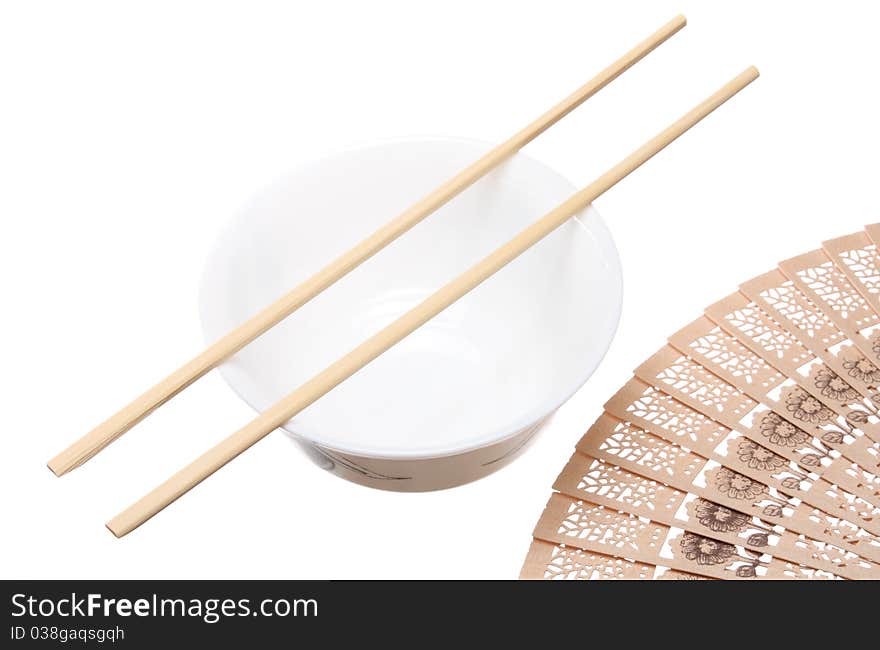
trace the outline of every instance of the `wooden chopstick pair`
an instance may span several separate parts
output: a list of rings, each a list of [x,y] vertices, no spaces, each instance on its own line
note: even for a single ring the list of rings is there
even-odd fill
[[[749,68],[648,142],[501,247],[255,418],[107,523],[107,527],[118,537],[127,534],[329,391],[491,276],[664,148],[758,76],[756,68]],[[53,459],[48,465],[58,476],[85,462],[142,418],[271,327],[415,225],[585,101],[687,24],[680,15],[646,39],[540,118],[458,174],[321,271],[227,335]]]
[[[686,25],[685,17],[679,15],[629,51],[573,93],[530,124],[426,196],[361,242],[247,321],[211,345],[199,355],[181,367],[52,459],[47,465],[59,477],[85,462],[154,410],[268,330],[445,204],[599,91]]]

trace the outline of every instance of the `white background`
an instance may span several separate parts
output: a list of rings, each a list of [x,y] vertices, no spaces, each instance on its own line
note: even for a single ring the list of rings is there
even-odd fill
[[[879,8],[874,2],[588,2],[584,0],[373,2],[4,2],[0,7],[0,271],[3,308],[0,437],[0,577],[209,578],[516,577],[552,481],[577,440],[632,369],[707,305],[778,262],[880,218],[877,199]],[[440,493],[400,494],[369,490],[334,478],[308,463],[285,436],[275,433],[135,533],[117,541],[101,523],[253,415],[214,372],[83,467],[58,480],[44,466],[48,458],[201,348],[196,299],[201,267],[217,230],[247,196],[284,171],[329,151],[379,138],[420,134],[456,135],[501,141],[680,11],[690,19],[685,30],[526,149],[582,185],[749,64],[760,67],[762,79],[596,203],[618,243],[624,267],[625,297],[621,327],[606,360],[586,386],[563,408],[526,455],[501,472],[471,485]]]

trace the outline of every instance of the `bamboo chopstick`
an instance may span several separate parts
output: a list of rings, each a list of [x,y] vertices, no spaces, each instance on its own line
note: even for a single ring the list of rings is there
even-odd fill
[[[175,371],[48,462],[48,466],[58,477],[84,463],[157,408],[295,311],[310,300],[416,225],[595,94],[686,25],[686,17],[679,15],[629,51],[572,94],[506,141],[493,149],[292,290],[211,345],[196,357]]]
[[[133,530],[339,384],[474,288],[550,233],[648,160],[759,76],[757,69],[751,66],[663,131],[640,147],[585,188],[579,191],[482,260],[440,289],[408,312],[279,401],[244,427],[221,442],[107,523],[107,528],[119,538]]]

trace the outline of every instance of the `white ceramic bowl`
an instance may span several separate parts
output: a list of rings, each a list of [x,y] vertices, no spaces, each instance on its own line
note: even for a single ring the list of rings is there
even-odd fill
[[[619,259],[610,234],[593,208],[585,210],[504,269],[290,421],[283,427],[324,467],[356,482],[386,489],[414,491],[451,487],[489,474],[516,456],[546,419],[588,379],[609,346],[618,322],[622,292]],[[553,170],[519,153],[224,364],[220,372],[232,388],[256,410],[263,410],[456,276],[570,195],[576,188]],[[486,151],[489,144],[455,139],[416,139],[382,143],[326,158],[289,174],[255,196],[235,216],[210,254],[202,286],[201,313],[206,339],[212,341],[303,280]]]

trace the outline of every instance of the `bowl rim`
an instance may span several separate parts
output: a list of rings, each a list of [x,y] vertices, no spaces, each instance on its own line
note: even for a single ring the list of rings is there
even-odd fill
[[[524,430],[537,424],[544,425],[555,412],[583,387],[599,366],[613,343],[620,321],[623,299],[623,278],[619,252],[606,224],[594,206],[590,204],[568,220],[576,222],[582,229],[588,229],[583,220],[591,218],[591,225],[603,233],[610,245],[608,261],[612,267],[612,274],[618,287],[608,342],[592,366],[587,368],[559,397],[538,405],[531,413],[518,418],[475,442],[429,452],[422,450],[373,450],[363,447],[351,446],[345,447],[324,441],[319,437],[296,430],[295,422],[288,420],[278,428],[296,441],[317,446],[336,453],[352,455],[367,459],[413,461],[443,458],[466,454],[504,442],[519,435]],[[347,154],[389,145],[442,142],[484,147],[486,151],[497,145],[487,141],[468,137],[437,135],[411,135],[379,138],[336,149],[291,167],[251,193],[228,218],[223,228],[231,228],[238,215],[249,206],[255,197],[270,190],[304,169]],[[549,165],[520,149],[507,159],[516,157],[543,168],[567,184],[573,193],[579,188],[564,175]],[[224,370],[226,362],[217,367],[225,384],[246,404],[258,414],[262,411],[230,381]],[[207,262],[200,281],[199,304],[207,283],[208,267]],[[212,259],[223,237],[217,236],[209,249],[206,260]],[[200,317],[204,337],[204,321]]]

